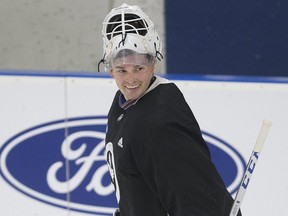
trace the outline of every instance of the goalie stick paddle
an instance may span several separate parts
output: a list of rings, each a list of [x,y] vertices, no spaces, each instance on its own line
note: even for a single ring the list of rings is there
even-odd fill
[[[242,179],[238,190],[232,207],[229,216],[237,216],[239,210],[246,191],[250,180],[251,178],[257,162],[264,143],[268,134],[270,128],[272,124],[272,122],[268,120],[264,120],[259,134],[255,145],[247,165],[246,170]]]

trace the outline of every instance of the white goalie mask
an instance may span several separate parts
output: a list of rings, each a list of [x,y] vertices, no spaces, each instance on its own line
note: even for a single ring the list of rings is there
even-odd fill
[[[104,19],[102,32],[103,38],[103,52],[104,52],[102,60],[98,63],[105,63],[105,70],[111,69],[113,66],[113,60],[117,55],[119,56],[121,50],[129,50],[135,53],[144,54],[149,54],[155,59],[161,60],[163,57],[161,53],[162,51],[162,47],[160,39],[158,34],[155,29],[153,22],[149,18],[138,6],[131,6],[124,3],[119,7],[112,9],[105,19]],[[128,63],[124,56],[121,58]],[[138,62],[134,62],[135,64]],[[129,58],[132,59],[136,58]],[[99,64],[98,69],[99,71]]]

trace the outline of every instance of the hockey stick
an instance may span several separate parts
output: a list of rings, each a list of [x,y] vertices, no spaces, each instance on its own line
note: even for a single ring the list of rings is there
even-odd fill
[[[257,162],[264,143],[267,136],[270,128],[272,124],[273,123],[268,120],[264,120],[259,134],[255,145],[253,150],[246,168],[246,170],[242,179],[241,182],[240,186],[238,190],[232,207],[229,216],[235,216],[237,215],[239,210],[246,191],[250,180],[251,178]]]

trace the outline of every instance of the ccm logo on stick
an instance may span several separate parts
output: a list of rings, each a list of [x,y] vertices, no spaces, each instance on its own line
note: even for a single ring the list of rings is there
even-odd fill
[[[255,152],[254,151],[251,159],[248,165],[247,170],[248,171],[245,175],[243,180],[242,187],[246,189],[247,188],[252,174],[255,168],[258,158],[259,153]]]

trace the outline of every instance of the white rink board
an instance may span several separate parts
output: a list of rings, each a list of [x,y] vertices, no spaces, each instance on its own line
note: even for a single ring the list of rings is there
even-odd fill
[[[271,83],[188,81],[173,80],[183,92],[187,101],[191,107],[199,123],[202,130],[215,134],[231,144],[242,154],[247,163],[264,119],[270,119],[273,123],[242,204],[242,214],[248,216],[272,216],[286,216],[286,205],[288,201],[286,194],[288,190],[288,159],[286,155],[288,151],[288,147],[286,143],[288,139],[288,127],[286,123],[288,119],[288,84]],[[117,88],[112,79],[100,77],[31,76],[6,75],[0,75],[0,96],[1,100],[0,117],[0,147],[12,137],[20,132],[37,125],[61,119],[85,116],[103,116],[107,114],[115,92]],[[0,215],[11,216],[19,215],[56,216],[87,216],[92,214],[57,207],[34,199],[18,191],[0,176]],[[69,207],[69,200],[66,205]]]

